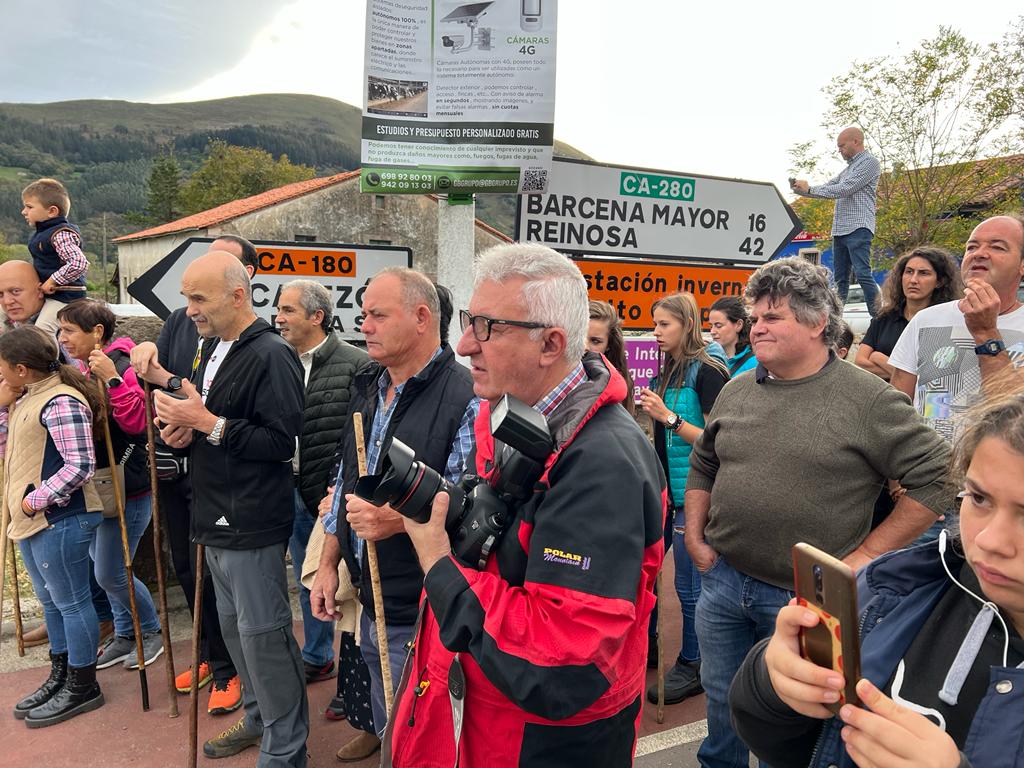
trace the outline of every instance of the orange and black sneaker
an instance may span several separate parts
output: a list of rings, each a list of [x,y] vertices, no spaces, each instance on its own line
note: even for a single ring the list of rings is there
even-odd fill
[[[191,667],[175,677],[175,685],[177,692],[187,694],[191,692],[192,678],[192,669]],[[212,675],[209,663],[201,662],[199,669],[199,674],[198,689],[202,689],[212,681]]]
[[[242,703],[240,679],[237,675],[226,681],[214,681],[211,691],[208,706],[208,713],[212,715],[226,714],[238,709]]]

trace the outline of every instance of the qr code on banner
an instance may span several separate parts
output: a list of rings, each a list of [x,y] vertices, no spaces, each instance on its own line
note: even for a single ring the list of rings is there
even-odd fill
[[[543,192],[547,185],[548,170],[543,170],[528,170],[524,171],[522,189],[523,192]]]

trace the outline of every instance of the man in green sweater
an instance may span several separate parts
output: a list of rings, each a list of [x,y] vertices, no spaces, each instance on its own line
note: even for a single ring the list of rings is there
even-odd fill
[[[748,766],[748,751],[732,730],[727,698],[731,679],[753,644],[772,633],[777,612],[793,595],[791,545],[804,540],[858,568],[882,553],[910,544],[952,505],[952,495],[943,482],[950,449],[922,420],[904,395],[879,378],[837,358],[833,350],[840,331],[842,306],[825,270],[797,257],[763,264],[751,277],[744,292],[752,305],[750,341],[760,365],[726,384],[692,453],[685,500],[687,549],[702,573],[702,592],[695,615],[703,660],[702,681],[708,696],[708,735],[697,756],[703,768]],[[890,517],[871,532],[873,503],[888,478],[896,478],[907,491]]]

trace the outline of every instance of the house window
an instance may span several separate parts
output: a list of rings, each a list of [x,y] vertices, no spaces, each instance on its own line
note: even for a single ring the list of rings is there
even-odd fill
[[[385,239],[369,239],[369,245],[391,245],[393,241]]]
[[[386,196],[381,194],[376,194],[373,198],[373,210],[384,210],[386,202]]]
[[[316,234],[295,234],[294,239],[297,242],[316,242]]]

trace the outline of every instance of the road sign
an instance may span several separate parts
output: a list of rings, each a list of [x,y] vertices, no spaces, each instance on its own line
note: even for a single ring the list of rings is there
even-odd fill
[[[587,282],[590,299],[608,302],[617,311],[625,330],[649,330],[653,328],[652,305],[659,297],[685,290],[693,294],[701,311],[702,325],[707,329],[707,316],[712,303],[723,296],[742,296],[746,281],[752,273],[752,268],[712,266],[699,266],[687,264],[574,257]]]
[[[562,252],[712,262],[760,264],[770,260],[803,228],[798,218],[771,183],[605,165],[573,160],[554,159],[547,194],[521,196],[518,201],[516,240],[542,243]]]
[[[412,250],[405,247],[283,242],[279,241],[253,241],[259,256],[259,270],[252,280],[253,305],[257,315],[273,323],[280,290],[289,281],[300,278],[311,279],[323,285],[331,292],[334,305],[333,327],[344,339],[358,339],[363,290],[367,282],[381,269],[390,266],[411,266]],[[185,306],[180,292],[182,275],[189,264],[198,257],[206,253],[215,238],[189,238],[128,286],[127,292],[164,320],[174,308]]]

